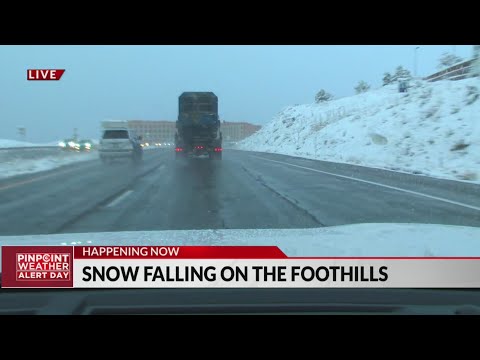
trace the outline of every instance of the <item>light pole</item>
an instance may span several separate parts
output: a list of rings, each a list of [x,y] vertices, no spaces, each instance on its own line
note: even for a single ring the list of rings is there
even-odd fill
[[[17,131],[20,136],[22,141],[25,141],[26,139],[26,127],[22,126],[18,126],[20,127],[17,127]]]
[[[416,48],[415,46],[414,53],[414,76],[416,79],[417,75],[417,51],[420,47],[418,45]]]

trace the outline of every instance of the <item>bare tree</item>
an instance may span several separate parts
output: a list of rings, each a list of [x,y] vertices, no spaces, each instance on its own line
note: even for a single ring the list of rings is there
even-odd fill
[[[330,94],[323,89],[322,89],[316,94],[315,98],[315,102],[318,103],[320,103],[328,101],[332,99],[333,97],[334,96]]]
[[[444,52],[439,59],[439,63],[436,67],[440,70],[447,67],[451,66],[455,64],[463,61],[463,59],[462,58],[450,53]]]
[[[370,89],[370,85],[368,85],[365,81],[361,80],[354,89],[357,95],[358,94],[363,93],[368,91]]]
[[[385,72],[387,73],[384,73],[384,76],[382,80],[383,80],[383,86],[391,84],[393,82],[392,77],[392,76],[389,72]]]

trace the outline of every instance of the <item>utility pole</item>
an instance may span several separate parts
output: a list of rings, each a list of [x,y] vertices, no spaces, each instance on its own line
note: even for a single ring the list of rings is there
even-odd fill
[[[476,59],[480,58],[480,45],[474,45],[473,48],[473,58]]]
[[[20,137],[22,141],[26,141],[26,127],[22,126],[18,126],[17,128],[17,132]]]
[[[474,45],[473,48],[473,61],[470,72],[474,76],[480,76],[480,45]]]

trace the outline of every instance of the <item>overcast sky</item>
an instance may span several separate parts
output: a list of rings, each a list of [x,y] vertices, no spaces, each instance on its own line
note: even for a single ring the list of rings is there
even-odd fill
[[[264,125],[285,106],[312,102],[317,91],[323,88],[338,97],[354,95],[353,88],[359,80],[364,80],[374,87],[380,86],[383,73],[392,71],[401,64],[413,73],[415,46],[421,46],[417,51],[417,74],[423,76],[435,72],[439,56],[444,52],[454,52],[465,59],[472,56],[472,46],[431,45],[307,46],[239,46],[0,46],[0,138],[20,139],[16,132],[19,125],[27,128],[27,142],[45,142],[68,137],[76,127],[81,137],[98,137],[100,121],[108,119],[176,120],[178,96],[184,91],[213,91],[218,95],[220,117],[227,121],[245,121]],[[60,81],[26,81],[28,68],[53,68],[66,70]]]

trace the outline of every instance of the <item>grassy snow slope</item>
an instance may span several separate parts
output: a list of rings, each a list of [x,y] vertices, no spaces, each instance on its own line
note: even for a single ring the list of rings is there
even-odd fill
[[[480,182],[480,81],[478,77],[457,81],[442,81],[431,83],[420,81],[414,82],[408,93],[399,93],[396,85],[391,85],[359,95],[343,98],[322,104],[309,104],[287,107],[258,132],[240,143],[238,149],[279,153],[336,162],[342,162],[409,172],[444,178]]]

